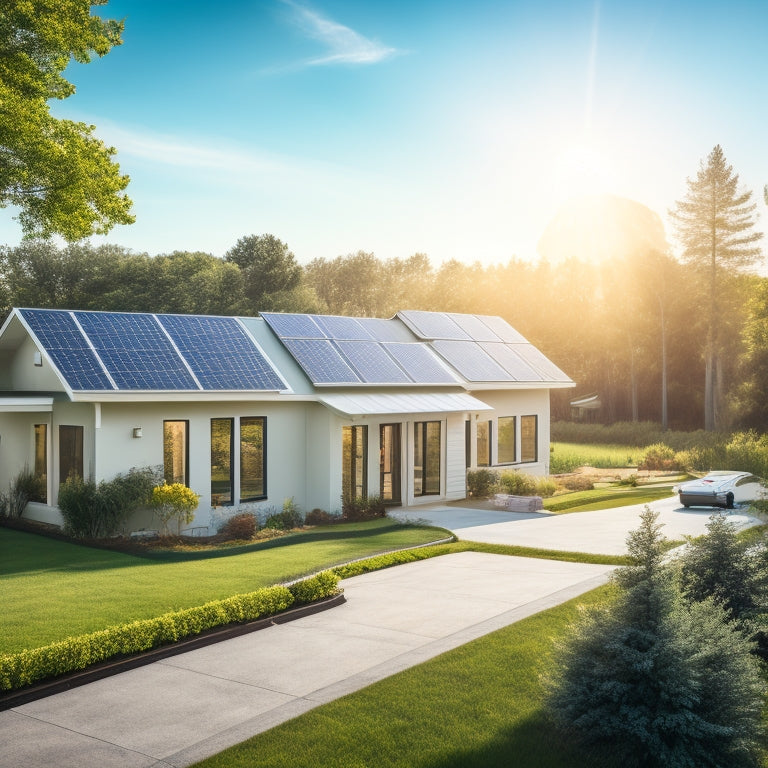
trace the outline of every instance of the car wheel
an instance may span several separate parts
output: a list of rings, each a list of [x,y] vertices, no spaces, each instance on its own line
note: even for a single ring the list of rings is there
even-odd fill
[[[735,508],[734,507],[734,495],[732,492],[728,492],[726,496],[726,508],[731,509]]]

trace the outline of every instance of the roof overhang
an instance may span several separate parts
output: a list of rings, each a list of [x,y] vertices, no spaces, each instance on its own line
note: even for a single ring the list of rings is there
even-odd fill
[[[0,413],[25,412],[52,412],[54,399],[53,397],[28,396],[18,396],[14,397],[0,397]]]
[[[354,394],[326,394],[317,396],[318,401],[335,412],[346,417],[373,415],[397,415],[431,413],[448,413],[486,411],[493,410],[491,406],[472,396],[465,393],[395,394],[378,394],[356,393]]]

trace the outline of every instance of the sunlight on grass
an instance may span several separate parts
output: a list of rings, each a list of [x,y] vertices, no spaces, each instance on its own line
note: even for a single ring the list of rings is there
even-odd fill
[[[581,466],[589,466],[604,469],[635,467],[641,462],[646,449],[638,446],[580,444],[554,442],[551,444],[550,461],[550,473],[557,474],[572,472]]]

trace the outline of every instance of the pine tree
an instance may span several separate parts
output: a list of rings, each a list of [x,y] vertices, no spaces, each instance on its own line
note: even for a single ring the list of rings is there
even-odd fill
[[[752,192],[739,190],[739,177],[727,163],[721,147],[717,144],[708,156],[706,163],[702,162],[695,180],[687,179],[688,192],[670,213],[676,225],[679,240],[683,246],[683,259],[701,274],[707,287],[701,299],[708,312],[705,348],[705,429],[712,430],[718,427],[719,396],[716,384],[722,373],[720,366],[720,343],[718,331],[718,318],[720,307],[719,294],[725,287],[728,270],[740,270],[754,264],[760,256],[762,250],[755,244],[763,235],[753,230],[756,204],[751,202]]]
[[[548,705],[559,728],[573,734],[585,744],[605,746],[629,768],[686,768],[756,766],[756,746],[760,738],[764,687],[757,659],[750,653],[752,646],[713,598],[687,605],[682,599],[671,572],[660,557],[663,542],[656,514],[646,508],[640,527],[627,541],[634,563],[614,580],[620,592],[616,600],[604,607],[585,612],[568,637],[558,645],[559,665],[549,684]]]

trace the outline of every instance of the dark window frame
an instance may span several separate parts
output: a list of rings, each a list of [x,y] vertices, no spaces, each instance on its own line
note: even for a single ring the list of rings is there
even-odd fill
[[[166,482],[169,482],[165,460],[166,436],[166,424],[184,424],[184,467],[182,484],[190,488],[189,475],[189,454],[190,432],[190,424],[189,420],[179,419],[163,419],[163,475]],[[171,476],[170,483],[177,482],[176,478]]]
[[[254,501],[263,500],[267,498],[267,417],[261,416],[240,416],[238,423],[238,450],[239,454],[238,458],[240,470],[238,493],[239,503],[246,503]],[[249,496],[243,496],[243,446],[242,425],[244,421],[260,421],[262,432],[262,493],[257,495]]]
[[[539,420],[538,413],[520,416],[521,450],[520,463],[534,463],[538,462],[538,448],[539,426]],[[534,426],[533,433],[533,458],[528,458],[525,452],[526,447],[525,422],[530,419],[533,419]]]
[[[442,448],[443,432],[442,421],[438,420],[414,422],[414,497],[437,496],[441,495],[443,465]],[[438,425],[439,433],[437,460],[437,486],[437,490],[427,490],[428,467],[427,454],[429,425]],[[421,440],[421,450],[422,456],[420,484],[421,490],[417,493],[416,458],[419,440]]]
[[[211,473],[210,480],[211,505],[216,507],[223,506],[234,506],[235,493],[234,464],[234,444],[235,420],[231,417],[214,417],[210,419],[210,469]],[[218,497],[228,495],[214,489],[214,478],[213,474],[214,460],[214,444],[213,439],[215,422],[223,423],[227,423],[229,428],[228,462],[229,466],[229,471],[228,500],[224,501],[220,501]]]
[[[477,453],[476,457],[477,467],[482,468],[487,468],[493,466],[493,457],[492,453],[493,439],[493,420],[484,420],[476,422],[476,449]],[[480,458],[481,438],[479,432],[482,424],[487,430],[487,434],[482,440],[484,451],[487,451],[487,463],[481,463]]]
[[[497,465],[512,465],[517,463],[517,417],[513,415],[511,416],[501,416],[497,418]],[[510,461],[506,456],[502,457],[502,451],[500,439],[504,431],[501,422],[511,420],[512,426],[512,458]]]
[[[48,458],[48,434],[49,432],[47,423],[33,424],[34,444],[34,476],[38,482],[38,487],[30,498],[30,501],[46,504],[48,503],[48,477],[49,473]],[[40,429],[43,435],[42,458],[39,454],[39,441]]]
[[[84,427],[80,425],[59,425],[58,431],[59,455],[59,485],[63,484],[73,473],[74,466],[74,476],[84,479]],[[64,451],[65,444],[63,440],[64,435],[70,435],[73,451]]]
[[[342,494],[346,502],[358,498],[357,487],[358,461],[362,463],[361,498],[368,498],[368,461],[369,457],[368,446],[368,425],[361,425],[343,425],[342,430]],[[346,430],[350,430],[350,453],[348,466],[344,456],[344,436]],[[349,492],[345,487],[344,477],[348,472],[352,493],[351,498]],[[362,456],[358,460],[356,448],[359,443],[362,447]],[[361,429],[360,436],[357,431]]]

